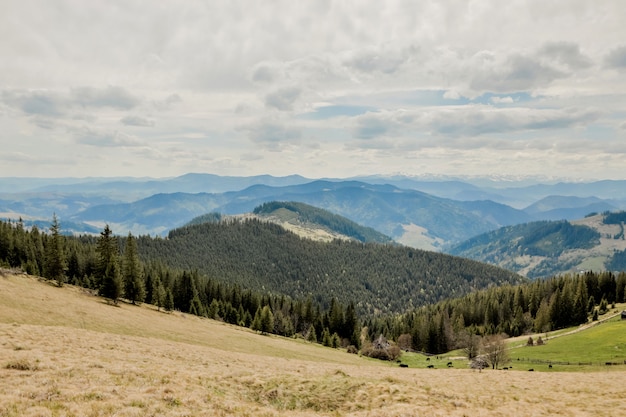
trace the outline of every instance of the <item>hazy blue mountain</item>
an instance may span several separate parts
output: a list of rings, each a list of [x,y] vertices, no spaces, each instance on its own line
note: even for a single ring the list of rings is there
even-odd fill
[[[238,191],[257,184],[280,186],[305,183],[312,180],[296,175],[278,177],[263,175],[246,177],[224,176],[190,173],[178,177],[154,179],[150,178],[109,178],[61,179],[56,182],[52,180],[32,178],[0,179],[0,192],[4,190],[13,192],[66,193],[90,195],[104,195],[129,202],[155,194],[180,192],[189,193],[221,193],[229,191]]]
[[[117,204],[121,202],[104,195],[93,195],[89,196],[78,193],[70,194],[51,192],[31,192],[19,194],[11,193],[0,194],[0,211],[4,216],[14,218],[21,217],[26,218],[51,219],[54,212],[60,218],[67,217],[90,207],[106,204]],[[12,212],[15,215],[9,216]]]
[[[626,208],[626,181],[600,181],[588,183],[552,183],[540,184],[528,179],[515,180],[491,178],[424,178],[404,176],[378,176],[360,177],[363,181],[331,179],[313,181],[300,176],[275,177],[267,175],[244,177],[232,177],[193,173],[173,178],[72,178],[52,179],[30,178],[0,178],[0,216],[12,218],[50,219],[55,212],[61,221],[88,222],[96,227],[108,222],[123,234],[130,230],[134,233],[162,234],[200,215],[215,211],[225,214],[239,214],[252,211],[254,207],[269,201],[297,201],[327,210],[392,237],[401,243],[420,248],[439,250],[446,243],[459,242],[475,235],[503,226],[547,219],[576,219],[593,212]]]
[[[538,218],[546,220],[572,220],[581,218],[591,213],[601,213],[605,211],[612,211],[619,208],[604,200],[594,197],[558,196],[548,196],[538,201],[523,210],[534,218]]]
[[[415,190],[403,190],[390,185],[380,185],[351,181],[336,182],[330,181],[315,181],[304,184],[279,187],[256,185],[240,191],[217,194],[201,193],[197,194],[179,193],[157,195],[131,203],[96,206],[85,210],[70,218],[74,221],[93,222],[101,223],[105,221],[124,230],[161,233],[186,223],[195,217],[213,211],[229,215],[251,212],[255,207],[270,201],[291,201],[305,203],[345,217],[352,221],[397,239],[405,235],[405,225],[417,225],[425,230],[425,239],[438,239],[442,242],[455,242],[504,225],[528,221],[528,215],[522,211],[489,201],[471,202],[462,202],[435,197]]]
[[[614,258],[626,250],[623,222],[605,222],[607,213],[601,213],[570,221],[543,221],[526,223],[505,227],[479,235],[444,250],[447,253],[493,264],[532,278],[549,276],[557,274],[577,272],[587,270],[602,271],[614,264]]]

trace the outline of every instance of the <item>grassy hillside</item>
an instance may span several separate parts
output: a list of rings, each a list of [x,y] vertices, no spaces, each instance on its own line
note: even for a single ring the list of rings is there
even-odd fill
[[[626,384],[626,372],[614,372],[568,373],[531,373],[524,371],[477,371],[454,369],[405,369],[297,340],[264,336],[209,320],[186,315],[160,313],[147,306],[110,306],[99,298],[72,287],[57,288],[31,277],[2,273],[0,277],[0,415],[4,417],[25,416],[172,416],[195,415],[236,416],[444,416],[531,416],[540,415],[589,416],[611,416],[623,405],[623,388]]]
[[[510,354],[513,364],[531,367],[537,370],[554,371],[571,371],[591,369],[607,369],[607,367],[616,366],[621,372],[626,372],[626,322],[616,315],[625,305],[623,305],[607,314],[615,317],[600,323],[594,323],[589,327],[581,331],[577,329],[568,329],[553,336],[549,334],[541,335],[547,343],[540,346],[526,346],[524,340],[520,343],[512,343]]]
[[[268,202],[254,209],[253,213],[262,217],[273,221],[277,221],[282,225],[300,225],[306,228],[323,229],[333,234],[365,243],[373,242],[378,243],[394,243],[391,238],[369,227],[362,226],[342,216],[336,215],[326,210],[311,206],[307,204],[295,202]]]

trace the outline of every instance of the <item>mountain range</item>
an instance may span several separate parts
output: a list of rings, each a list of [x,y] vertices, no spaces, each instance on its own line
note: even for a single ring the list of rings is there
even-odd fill
[[[92,233],[108,223],[117,234],[135,234],[166,235],[169,230],[183,225],[198,216],[212,212],[228,215],[239,215],[252,212],[256,207],[271,201],[286,201],[299,202],[324,209],[388,236],[397,242],[412,247],[440,251],[478,235],[504,227],[541,220],[576,220],[590,214],[626,208],[626,181],[566,182],[536,183],[494,179],[458,178],[423,178],[403,176],[375,176],[346,179],[310,179],[299,176],[275,177],[267,175],[247,177],[227,177],[208,174],[188,174],[179,177],[159,179],[147,178],[92,178],[74,179],[0,178],[0,217],[16,219],[21,217],[25,222],[50,220],[54,212],[63,225],[71,225],[65,232],[78,233]]]
[[[477,236],[459,244],[446,248],[447,253],[496,265],[532,278],[548,276],[565,273],[576,273],[588,271],[623,270],[626,266],[623,260],[626,256],[626,241],[624,235],[625,212],[603,213],[593,214],[574,221],[547,221],[533,222],[506,227]]]

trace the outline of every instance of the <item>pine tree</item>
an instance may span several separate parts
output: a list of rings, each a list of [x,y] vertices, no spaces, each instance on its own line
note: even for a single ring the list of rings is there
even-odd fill
[[[123,286],[121,274],[119,268],[119,261],[117,240],[112,234],[112,232],[108,225],[106,225],[97,242],[97,252],[99,256],[97,267],[97,277],[99,290],[99,294],[104,297],[111,299],[116,305],[123,292]]]
[[[108,298],[113,301],[114,305],[118,303],[119,298],[121,298],[123,294],[123,285],[120,271],[118,262],[116,261],[110,264],[105,272],[103,277],[102,286],[100,290],[100,295],[104,297]]]
[[[317,339],[315,327],[311,324],[309,327],[306,337],[306,340],[310,342],[315,343],[317,342]]]
[[[54,214],[50,230],[51,234],[46,246],[46,261],[44,269],[46,278],[57,281],[58,286],[61,287],[65,281],[66,260],[65,258],[63,238],[60,233],[60,226],[56,214]]]
[[[169,312],[173,310],[174,308],[174,304],[173,295],[170,288],[166,288],[166,292],[164,304],[164,309]]]
[[[331,338],[329,330],[326,326],[323,330],[322,335],[322,345],[325,346],[330,347],[331,345]]]
[[[256,331],[262,331],[261,320],[261,309],[262,308],[258,307],[255,313],[254,319],[252,320],[251,325],[251,330]]]
[[[156,305],[158,310],[160,310],[160,308],[165,306],[165,302],[166,292],[164,287],[160,280],[156,280],[156,287],[153,291],[152,304]]]
[[[589,298],[585,282],[581,279],[579,279],[575,297],[573,305],[572,318],[573,323],[572,324],[576,325],[586,323],[588,319],[587,309],[587,305]]]
[[[126,298],[134,304],[143,302],[145,298],[145,284],[143,276],[143,271],[138,257],[137,248],[137,244],[135,238],[129,233],[126,242],[123,260],[123,270],[124,292]]]
[[[260,320],[260,329],[262,333],[271,333],[274,328],[274,317],[272,312],[270,308],[266,304],[261,311]]]

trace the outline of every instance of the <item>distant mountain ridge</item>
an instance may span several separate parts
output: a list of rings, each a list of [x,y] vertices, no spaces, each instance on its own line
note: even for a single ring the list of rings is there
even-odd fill
[[[370,227],[401,242],[410,234],[405,227],[418,224],[426,231],[416,246],[428,249],[436,248],[435,242],[459,241],[506,224],[513,224],[529,220],[529,216],[522,211],[489,201],[475,202],[462,202],[435,197],[415,190],[403,190],[391,185],[375,185],[354,181],[333,182],[320,180],[303,184],[278,187],[255,185],[241,191],[218,194],[200,193],[196,194],[180,193],[155,195],[135,202],[96,206],[80,212],[69,218],[73,222],[101,223],[105,220],[116,230],[130,230],[136,233],[145,233],[150,230],[160,233],[181,226],[197,216],[214,211],[228,215],[248,213],[261,204],[271,201],[294,201],[325,209],[366,227]]]
[[[335,238],[349,239],[364,243],[381,243],[388,244],[393,243],[393,239],[371,228],[359,225],[342,216],[336,215],[328,211],[302,203],[294,202],[274,202],[265,203],[253,209],[253,214],[260,218],[275,222],[301,236],[326,241]]]
[[[275,177],[269,175],[234,177],[192,173],[173,178],[66,178],[58,179],[0,178],[0,218],[49,221],[55,212],[62,224],[72,221],[72,232],[80,233],[82,223],[87,233],[108,223],[118,233],[163,235],[173,228],[181,226],[195,217],[215,211],[228,215],[249,213],[257,206],[269,201],[296,201],[324,209],[389,236],[400,243],[418,248],[440,250],[447,244],[458,243],[473,236],[505,226],[540,220],[575,220],[593,212],[626,208],[626,181],[598,181],[590,183],[565,183],[533,184],[529,181],[465,178],[423,178],[404,176],[374,176],[339,179],[312,180],[298,175]]]
[[[560,274],[591,270],[596,271],[611,270],[613,265],[621,265],[626,249],[626,241],[624,235],[624,226],[622,221],[607,221],[607,218],[620,218],[620,213],[604,212],[573,221],[540,221],[505,227],[475,237],[446,249],[447,253],[497,265],[531,278],[544,277]]]

